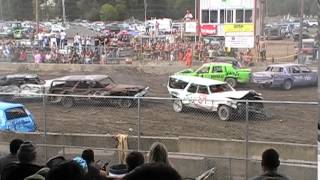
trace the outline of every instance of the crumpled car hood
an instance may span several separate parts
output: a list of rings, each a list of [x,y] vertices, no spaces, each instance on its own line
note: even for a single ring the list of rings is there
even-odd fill
[[[219,93],[219,96],[224,96],[222,97],[233,99],[237,99],[239,100],[250,94],[252,94],[254,96],[262,96],[254,91],[229,91],[227,92],[223,92]]]

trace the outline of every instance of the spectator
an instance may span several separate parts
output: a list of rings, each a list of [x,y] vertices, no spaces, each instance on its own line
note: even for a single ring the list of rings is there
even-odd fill
[[[168,155],[167,150],[164,144],[160,143],[156,142],[158,143],[155,143],[151,146],[149,154],[149,163],[161,163],[165,164],[169,166],[171,166],[168,159]]]
[[[127,173],[128,172],[127,167],[126,165],[122,164],[118,164],[110,166],[109,171],[109,173],[107,177],[109,179],[120,179],[124,177]]]
[[[186,15],[185,13],[184,20],[187,21],[191,21],[193,18],[193,16],[190,10],[187,10]]]
[[[106,176],[106,172],[99,169],[95,166],[94,154],[93,150],[89,149],[87,149],[82,152],[82,158],[86,161],[88,169],[88,171],[85,175],[84,179],[87,180],[102,180],[104,176],[105,178]]]
[[[276,150],[272,149],[268,149],[263,152],[262,156],[261,167],[262,165],[263,174],[259,176],[252,178],[252,180],[289,180],[289,178],[285,177],[285,176],[278,173],[277,171],[278,167],[280,164],[279,155]]]
[[[34,163],[36,159],[36,150],[34,145],[30,142],[25,142],[23,143],[22,143],[18,151],[17,155],[18,159],[18,163],[13,163],[9,164],[3,169],[3,173],[1,175],[1,179],[4,180],[23,180],[27,177],[34,174],[42,168],[41,166],[37,165],[34,164]]]
[[[62,30],[61,29],[60,36],[60,43],[59,48],[63,49],[65,44],[66,38],[66,33]]]
[[[135,168],[144,164],[144,157],[142,153],[134,151],[134,152],[129,153],[127,157],[126,158],[126,162],[128,170],[128,172],[130,172],[135,169]]]
[[[47,174],[46,180],[83,180],[85,172],[84,171],[79,164],[75,161],[71,160],[72,161],[67,161],[62,163],[55,167],[49,170],[48,175]]]
[[[171,167],[164,164],[158,163],[154,163],[156,164],[149,164],[141,165],[143,166],[137,168],[130,173],[126,175],[123,179],[124,180],[170,180],[182,180],[181,176],[179,174],[176,170]]]
[[[17,162],[18,161],[17,157],[17,153],[20,147],[20,146],[23,142],[23,140],[19,139],[15,139],[10,142],[10,154],[9,154],[5,156],[0,158],[0,174],[2,174],[2,172],[5,166],[13,162]]]

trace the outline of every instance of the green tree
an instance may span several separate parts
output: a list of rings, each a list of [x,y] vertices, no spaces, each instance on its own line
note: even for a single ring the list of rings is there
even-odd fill
[[[119,15],[119,20],[124,20],[126,18],[127,14],[127,8],[125,4],[117,4],[116,3],[115,8],[117,11]]]
[[[119,18],[119,14],[117,10],[110,4],[107,3],[103,5],[102,6],[99,13],[100,15],[100,20],[105,21],[109,21],[118,20]]]

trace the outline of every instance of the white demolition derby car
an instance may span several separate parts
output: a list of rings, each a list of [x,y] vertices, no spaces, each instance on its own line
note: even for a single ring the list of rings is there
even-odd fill
[[[200,109],[211,112],[217,112],[220,119],[226,121],[231,120],[237,115],[246,115],[246,109],[248,109],[248,114],[252,115],[257,114],[265,115],[264,107],[261,101],[263,99],[262,96],[254,91],[237,91],[228,84],[224,82],[203,78],[197,77],[178,75],[170,76],[169,81],[167,87],[170,94],[173,98],[177,98],[173,103],[173,110],[176,112],[181,112],[187,107],[193,108]],[[248,108],[246,108],[246,104],[245,100],[248,100]]]

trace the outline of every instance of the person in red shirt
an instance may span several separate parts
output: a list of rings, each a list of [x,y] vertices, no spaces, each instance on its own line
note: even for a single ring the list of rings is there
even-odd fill
[[[191,67],[192,63],[192,52],[190,48],[189,47],[186,53],[185,58],[184,58],[186,62],[186,66],[189,67]]]

